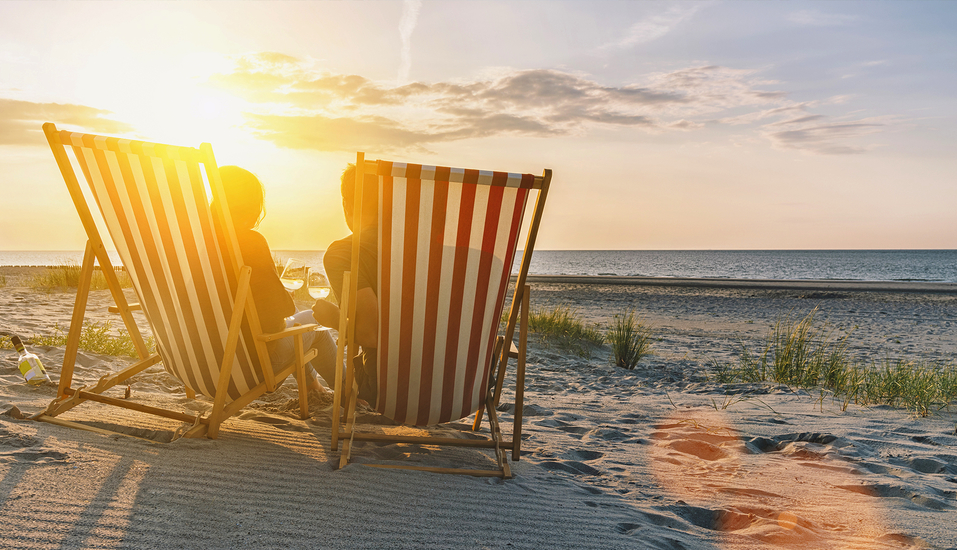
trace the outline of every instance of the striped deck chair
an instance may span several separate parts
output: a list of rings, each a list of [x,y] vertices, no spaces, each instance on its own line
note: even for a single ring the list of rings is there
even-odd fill
[[[206,182],[215,198],[225,196],[211,146],[205,143],[197,149],[60,131],[50,122],[43,129],[88,237],[57,395],[49,407],[35,419],[93,431],[103,430],[56,417],[84,401],[95,401],[190,423],[187,435],[216,437],[221,423],[257,397],[276,388],[290,373],[297,377],[302,417],[308,415],[304,365],[315,356],[315,349],[303,354],[301,334],[318,325],[297,326],[276,334],[263,334],[249,288],[251,268],[244,265],[225,198],[215,202],[223,205],[220,212],[213,212],[207,199]],[[110,310],[120,314],[140,358],[130,367],[102,378],[94,387],[72,388],[74,365],[95,262],[100,265],[116,305]],[[106,395],[106,391],[160,361],[168,372],[183,383],[189,398],[201,393],[214,401],[210,414],[193,414],[157,408]],[[71,148],[140,302],[131,304],[127,302],[65,148]],[[265,342],[295,334],[296,359],[274,373]],[[153,334],[157,353],[151,354],[131,315],[134,310],[143,310]]]
[[[436,468],[415,466],[380,466],[465,474],[511,477],[506,451],[511,449],[513,460],[519,460],[520,453],[528,301],[529,291],[525,283],[552,172],[545,169],[543,176],[425,166],[366,160],[358,153],[353,227],[362,229],[362,188],[366,173],[376,175],[378,188],[377,261],[378,346],[377,350],[378,412],[401,424],[425,426],[458,420],[475,413],[474,431],[480,428],[484,410],[488,413],[491,438],[483,440],[390,435],[358,432],[355,428],[356,383],[351,365],[336,383],[332,434],[334,451],[343,440],[340,468],[348,463],[353,440],[483,447],[494,449],[498,468],[490,470]],[[359,235],[354,235],[351,272],[344,277],[341,312],[339,359],[346,355],[354,336],[357,283]],[[508,358],[517,358],[514,423],[511,441],[504,440],[494,409],[501,395]],[[505,331],[499,334],[501,316],[520,233],[531,195],[537,195]],[[344,429],[340,429],[339,402],[341,385],[349,390]],[[518,348],[511,345],[520,311],[522,318]]]

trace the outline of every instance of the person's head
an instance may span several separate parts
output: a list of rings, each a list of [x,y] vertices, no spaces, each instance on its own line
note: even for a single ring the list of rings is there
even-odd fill
[[[264,189],[259,179],[249,171],[236,166],[221,166],[219,171],[233,223],[236,229],[254,229],[265,215],[264,196]],[[214,212],[216,208],[214,199]]]
[[[354,232],[353,223],[356,168],[355,163],[349,163],[342,173],[340,190],[341,190],[343,210],[348,228]],[[366,173],[366,182],[363,188],[362,212],[363,227],[375,226],[377,222],[377,207],[378,193],[375,178]]]

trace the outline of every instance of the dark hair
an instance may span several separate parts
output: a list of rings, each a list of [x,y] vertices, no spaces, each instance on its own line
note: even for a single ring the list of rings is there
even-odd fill
[[[341,180],[340,189],[342,198],[343,208],[347,223],[351,226],[354,209],[355,178],[356,170],[356,165],[353,163],[348,163],[341,175]]]
[[[230,213],[236,229],[251,229],[256,228],[265,215],[264,190],[262,183],[254,174],[242,168],[235,166],[221,166],[219,171]],[[217,206],[214,198],[213,205],[214,212]]]
[[[349,163],[342,172],[340,189],[342,197],[343,210],[348,227],[354,231],[353,225],[356,167],[354,163]],[[364,222],[362,226],[374,225],[378,223],[374,215],[377,210],[378,190],[377,181],[373,174],[367,174],[363,189],[363,215],[369,218]]]

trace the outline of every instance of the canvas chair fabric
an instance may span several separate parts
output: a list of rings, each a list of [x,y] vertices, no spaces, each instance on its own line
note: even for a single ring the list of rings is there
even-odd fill
[[[520,458],[529,290],[525,283],[552,173],[546,169],[541,176],[366,160],[362,152],[357,154],[355,199],[352,227],[359,228],[353,242],[351,269],[344,276],[337,357],[354,354],[358,289],[360,245],[363,231],[375,231],[377,252],[375,280],[377,307],[377,408],[380,413],[402,424],[424,426],[461,419],[475,412],[473,431],[481,427],[483,411],[488,411],[489,439],[468,439],[356,431],[357,386],[353,368],[336,377],[332,422],[332,450],[343,446],[339,464],[343,468],[350,460],[353,440],[493,449],[497,468],[452,468],[407,464],[368,464],[372,466],[468,475],[511,477],[506,451],[511,451],[513,461]],[[495,408],[502,391],[508,359],[516,359],[512,440],[506,440],[500,428]],[[526,211],[532,210],[505,329],[501,332],[502,311]],[[364,187],[375,185],[377,194],[375,224],[364,223]],[[339,430],[341,390],[346,393],[344,430]],[[520,320],[517,349],[511,344]],[[534,196],[534,209],[528,206]]]
[[[428,425],[464,418],[479,409],[487,394],[493,349],[529,192],[535,184],[535,175],[450,168],[377,161],[375,174],[378,179],[378,259],[377,294],[379,306],[378,349],[378,411],[384,415],[403,424]]]
[[[61,144],[71,147],[88,183],[116,249],[128,273],[154,336],[157,349],[166,370],[194,391],[212,398],[216,396],[219,367],[223,361],[229,323],[232,313],[238,268],[243,265],[238,245],[233,242],[231,258],[222,231],[216,231],[203,177],[203,171],[215,169],[215,162],[198,149],[60,131]],[[263,381],[262,356],[257,349],[248,318],[244,316],[228,388],[227,402],[237,399]]]

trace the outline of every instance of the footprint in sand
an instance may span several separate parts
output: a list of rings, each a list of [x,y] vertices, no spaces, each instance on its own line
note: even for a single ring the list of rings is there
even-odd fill
[[[583,441],[589,441],[593,440],[598,441],[620,441],[628,439],[631,437],[628,433],[619,429],[604,427],[601,427],[588,430],[583,438]]]
[[[570,424],[557,418],[547,418],[536,422],[535,425],[543,427],[554,428],[568,433],[581,435],[589,432],[592,428],[583,427]]]
[[[586,450],[574,450],[567,453],[566,452],[566,456],[574,460],[583,461],[589,461],[596,460],[603,457],[604,453],[596,451]]]
[[[883,497],[900,498],[927,509],[939,511],[952,509],[955,507],[940,500],[924,496],[902,486],[883,484],[856,484],[854,485],[847,485],[835,486],[838,488],[865,495],[875,497]]]
[[[552,410],[533,404],[529,404],[522,407],[522,413],[523,417],[528,417],[551,416],[554,414]],[[515,403],[503,403],[496,407],[497,411],[509,414],[514,414],[515,410]]]
[[[0,425],[0,450],[5,447],[16,448],[21,448],[36,446],[39,442],[35,437],[16,431],[8,429]]]
[[[48,449],[39,448],[24,448],[11,451],[4,451],[0,450],[0,464],[17,463],[46,464],[67,462],[69,459],[69,454]]]
[[[582,475],[599,476],[602,472],[584,463],[575,461],[554,461],[553,460],[540,462],[539,465],[546,469],[556,471],[562,471],[576,475]]]

